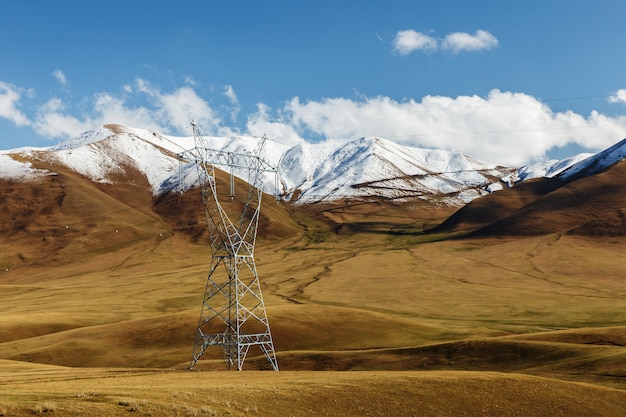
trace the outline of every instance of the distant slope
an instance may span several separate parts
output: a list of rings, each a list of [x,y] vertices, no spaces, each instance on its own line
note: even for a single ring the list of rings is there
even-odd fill
[[[579,162],[552,178],[536,179],[521,183],[510,189],[506,189],[472,202],[432,230],[438,232],[451,232],[472,231],[476,236],[499,235],[513,235],[518,236],[554,233],[569,233],[588,236],[626,236],[626,158],[626,139],[605,151]]]
[[[557,175],[560,180],[566,182],[571,182],[577,179],[597,174],[603,171],[612,165],[626,158],[626,139],[624,139],[603,151],[595,155],[589,157],[571,166]]]
[[[608,169],[604,172],[575,180],[538,199],[503,219],[488,225],[477,233],[484,235],[508,234],[513,235],[529,235],[553,233],[570,233],[591,236],[626,236],[626,222],[624,218],[626,211],[626,161],[621,161]]]
[[[459,210],[438,226],[429,231],[433,232],[464,232],[473,231],[485,226],[496,222],[509,216],[559,187],[560,183],[552,179],[533,179],[519,184],[511,189],[504,189],[474,201]]]

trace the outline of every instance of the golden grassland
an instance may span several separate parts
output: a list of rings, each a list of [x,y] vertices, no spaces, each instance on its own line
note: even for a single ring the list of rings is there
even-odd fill
[[[145,415],[152,416],[325,416],[439,416],[444,415],[467,416],[575,416],[585,415],[618,416],[626,410],[623,392],[601,387],[516,374],[458,371],[347,372],[307,371],[181,372],[165,370],[111,369],[73,369],[23,365],[5,365],[0,361],[0,370],[4,377],[0,383],[0,413],[16,416],[38,414],[108,416]]]
[[[252,350],[244,372],[224,372],[219,350],[207,352],[194,373],[187,371],[206,273],[207,247],[184,244],[175,236],[125,249],[122,253],[93,255],[84,261],[50,268],[20,267],[1,276],[2,303],[0,357],[0,413],[13,416],[50,408],[59,414],[124,415],[130,410],[143,415],[442,415],[598,415],[621,415],[626,409],[626,351],[626,295],[622,285],[622,242],[599,242],[573,237],[544,237],[529,239],[419,242],[420,237],[370,236],[365,245],[357,237],[330,235],[314,244],[303,238],[259,244],[257,260],[281,371],[252,371],[268,365]]]
[[[134,209],[141,201],[121,203],[104,185],[94,190],[70,175],[46,180],[52,184],[42,192],[59,192],[52,182],[63,181],[64,203],[49,209],[49,217],[7,232],[0,242],[4,266],[0,273],[0,415],[31,415],[38,412],[65,415],[224,415],[299,416],[309,415],[400,416],[410,415],[509,416],[626,415],[626,303],[624,237],[596,238],[559,234],[525,237],[456,239],[422,232],[451,214],[451,209],[389,204],[329,206],[317,211],[268,203],[256,259],[281,372],[272,372],[259,352],[251,351],[242,372],[225,372],[219,349],[207,351],[193,372],[187,371],[210,258],[200,215],[171,200],[152,211]],[[87,197],[66,209],[79,187]],[[57,231],[73,218],[70,238]],[[184,224],[175,214],[183,209],[190,221]]]

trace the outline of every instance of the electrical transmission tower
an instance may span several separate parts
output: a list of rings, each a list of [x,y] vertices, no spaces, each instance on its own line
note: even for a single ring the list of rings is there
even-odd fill
[[[197,124],[192,122],[195,147],[178,154],[181,171],[184,163],[195,163],[202,189],[202,199],[206,216],[212,251],[212,256],[189,370],[191,370],[209,346],[219,346],[222,350],[227,369],[235,368],[241,370],[250,347],[258,346],[274,370],[279,370],[254,258],[254,251],[261,205],[263,177],[266,172],[274,173],[276,185],[278,180],[277,169],[262,158],[266,137],[260,140],[252,153],[227,152],[208,148]],[[234,169],[247,170],[249,189],[240,217],[233,222],[218,200],[215,172],[215,165],[230,168],[230,197],[234,200]]]

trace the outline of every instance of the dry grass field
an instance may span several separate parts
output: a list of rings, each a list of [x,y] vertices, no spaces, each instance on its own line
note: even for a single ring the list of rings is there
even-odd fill
[[[110,416],[124,415],[237,416],[350,416],[626,416],[626,268],[624,235],[597,237],[572,233],[550,233],[531,236],[499,235],[458,238],[459,230],[424,234],[455,211],[422,203],[351,203],[303,208],[266,200],[256,259],[281,372],[272,372],[259,352],[251,350],[242,372],[225,372],[219,349],[207,351],[193,371],[188,370],[210,256],[197,195],[170,196],[153,203],[139,176],[113,186],[93,183],[56,167],[59,175],[45,178],[36,184],[0,184],[4,197],[1,208],[0,274],[0,417],[40,414]]]

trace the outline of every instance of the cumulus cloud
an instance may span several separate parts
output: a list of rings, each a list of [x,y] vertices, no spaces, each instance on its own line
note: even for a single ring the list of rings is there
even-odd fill
[[[195,120],[208,132],[218,133],[223,120],[214,111],[205,100],[200,97],[191,87],[182,87],[169,94],[158,94],[156,104],[160,112],[177,131],[184,131],[189,125],[191,119]]]
[[[554,112],[545,104],[533,97],[525,94],[492,90],[487,97],[473,96],[446,97],[438,96],[427,96],[420,100],[395,101],[387,97],[375,97],[356,100],[337,98],[302,102],[296,97],[284,106],[282,117],[303,137],[313,134],[330,139],[349,140],[363,136],[377,136],[410,146],[461,151],[488,162],[517,166],[536,160],[544,159],[548,150],[574,143],[590,150],[601,150],[611,145],[624,136],[626,128],[626,117],[611,118],[593,111],[587,118],[573,112]]]
[[[247,133],[253,136],[261,136],[265,135],[279,142],[289,145],[295,145],[303,142],[304,140],[297,131],[292,121],[287,120],[279,115],[275,116],[267,105],[260,103],[257,106],[257,111],[249,116],[246,125]]]
[[[199,96],[191,87],[185,86],[165,94],[144,79],[136,79],[134,86],[123,85],[121,96],[105,92],[96,94],[93,99],[93,106],[87,113],[79,117],[68,114],[65,104],[58,98],[53,98],[39,108],[34,125],[35,131],[44,137],[53,139],[71,137],[103,124],[112,123],[144,128],[166,133],[188,134],[190,122],[192,118],[202,125],[205,132],[213,134],[232,134],[232,130],[222,126],[222,120],[203,98]],[[130,105],[144,97],[146,102],[142,105]]]
[[[457,32],[449,34],[445,37],[441,45],[443,49],[453,50],[453,52],[468,51],[476,51],[484,49],[490,49],[498,46],[499,42],[496,37],[489,32],[484,30],[479,30],[473,35],[461,32]]]
[[[229,100],[230,104],[230,117],[231,121],[235,122],[239,113],[241,109],[236,93],[231,85],[226,85],[224,89],[223,95]]]
[[[626,89],[620,89],[614,93],[609,96],[608,101],[611,103],[619,103],[626,104]]]
[[[340,97],[306,100],[295,97],[274,109],[263,103],[258,103],[255,111],[247,115],[243,124],[225,123],[224,118],[239,110],[239,102],[232,86],[223,86],[221,97],[224,103],[216,109],[189,84],[166,92],[142,78],[122,87],[118,93],[102,92],[94,95],[80,114],[57,97],[40,106],[32,122],[17,108],[22,96],[27,97],[29,92],[0,81],[0,116],[18,125],[30,126],[43,137],[65,139],[107,123],[116,123],[177,135],[190,135],[190,120],[196,120],[206,134],[223,136],[242,135],[266,136],[289,145],[310,141],[349,141],[365,136],[376,136],[409,146],[460,151],[487,162],[517,166],[544,159],[550,150],[576,144],[589,151],[601,151],[626,136],[626,116],[608,116],[595,111],[585,116],[571,111],[556,112],[535,97],[523,93],[494,90],[485,96],[476,95],[452,97],[428,95],[420,99],[395,100],[386,96],[348,98]],[[612,102],[626,104],[626,90],[619,90],[607,99]]]
[[[145,94],[150,98],[155,118],[166,121],[165,126],[169,126],[179,133],[189,129],[190,120],[194,120],[202,126],[204,131],[210,133],[216,133],[223,120],[219,117],[204,99],[199,96],[192,87],[188,86],[181,87],[170,93],[162,93],[158,88],[151,85],[148,81],[141,79],[137,79],[136,84],[137,90]]]
[[[133,126],[160,131],[167,131],[167,127],[158,122],[159,118],[154,110],[143,106],[137,106],[133,107],[128,105],[125,97],[118,97],[108,93],[99,93],[94,96],[93,107],[85,114],[79,117],[71,114],[62,100],[55,97],[47,102],[39,108],[33,126],[38,134],[49,139],[64,139],[75,136],[103,124],[116,123],[129,126]],[[124,86],[123,91],[128,92],[130,86]]]
[[[396,36],[393,41],[394,51],[396,51],[402,55],[406,55],[416,50],[429,51],[437,49],[438,43],[436,39],[422,33],[411,30],[403,30],[397,32]]]
[[[463,32],[456,32],[446,35],[443,39],[435,38],[417,31],[411,30],[402,30],[397,32],[393,42],[393,50],[403,55],[407,55],[417,50],[424,51],[449,50],[455,53],[463,51],[477,51],[485,49],[491,49],[498,46],[499,42],[497,38],[489,32],[484,30],[477,30],[475,34],[471,34]]]
[[[0,118],[4,118],[19,126],[29,125],[30,122],[24,113],[18,109],[18,105],[21,98],[22,90],[10,84],[0,81]]]
[[[33,126],[37,133],[47,138],[62,138],[75,136],[90,129],[91,125],[89,121],[82,121],[75,117],[65,113],[65,107],[63,101],[57,98],[53,98],[40,108]]]
[[[67,85],[67,79],[65,75],[61,70],[58,69],[53,72],[53,76],[57,79],[58,82],[63,85]]]
[[[231,85],[227,85],[224,89],[224,94],[229,100],[232,104],[238,104],[238,100],[236,95]]]
[[[166,132],[166,128],[159,120],[153,109],[143,106],[129,106],[125,97],[121,97],[106,93],[99,93],[95,97],[93,112],[90,116],[86,118],[86,123],[90,123],[92,127],[110,123],[120,124],[122,125]]]

